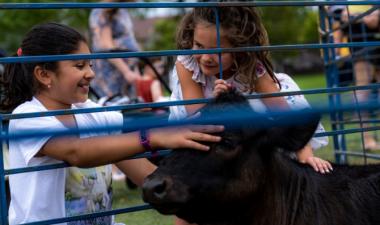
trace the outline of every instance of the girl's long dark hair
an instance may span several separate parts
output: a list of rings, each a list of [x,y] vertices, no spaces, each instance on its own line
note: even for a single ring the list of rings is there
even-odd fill
[[[86,42],[85,38],[77,31],[67,26],[55,23],[45,23],[33,27],[26,35],[21,44],[19,53],[23,56],[50,55],[70,54],[71,53],[78,49],[80,42]],[[8,111],[12,110],[20,104],[33,98],[31,97],[40,90],[41,86],[34,77],[34,68],[38,65],[47,70],[56,71],[57,67],[57,62],[36,62],[34,63],[12,63],[6,64],[4,73],[0,78],[0,88],[1,92],[0,99],[0,111]]]

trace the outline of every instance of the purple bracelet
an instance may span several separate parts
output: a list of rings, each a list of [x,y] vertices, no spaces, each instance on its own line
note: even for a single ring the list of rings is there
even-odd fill
[[[154,157],[156,157],[158,154],[157,150],[152,148],[150,144],[150,142],[148,136],[148,132],[145,130],[140,130],[140,142],[143,147],[145,151],[147,151],[151,152],[151,156]]]

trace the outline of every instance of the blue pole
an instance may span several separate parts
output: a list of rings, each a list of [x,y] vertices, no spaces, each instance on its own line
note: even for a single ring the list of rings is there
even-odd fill
[[[4,164],[3,151],[5,150],[3,147],[4,141],[2,137],[0,137],[0,163],[0,192],[1,200],[0,205],[1,203],[0,216],[1,216],[0,225],[7,225],[8,223],[8,213],[7,202],[5,185],[5,181]],[[0,133],[4,133],[3,124],[4,121],[1,115],[0,116]]]
[[[331,73],[327,75],[331,78],[328,79],[331,81],[331,87],[339,87],[339,76],[340,76],[338,68],[337,63],[330,64],[331,68]],[[339,130],[343,130],[345,129],[344,122],[344,117],[343,112],[339,111],[340,112],[336,112],[337,121],[335,122],[339,122],[337,126]],[[346,146],[346,140],[345,135],[339,135],[338,139],[339,143],[339,147],[341,151],[343,153],[347,151]],[[342,104],[341,93],[337,93],[333,95],[337,106],[340,107]],[[338,161],[342,163],[346,163],[347,159],[346,155],[344,154],[339,154],[341,155],[335,157],[340,157]],[[333,26],[333,22],[331,16],[327,16],[329,27],[332,28]],[[329,44],[330,43],[334,43],[334,39],[333,34],[332,32],[331,35],[327,36]],[[336,53],[334,48],[330,49],[331,53],[331,57],[332,59],[336,59]]]
[[[221,49],[220,38],[220,22],[218,8],[214,8],[214,11],[216,19],[216,23],[217,39],[217,48],[220,49]],[[223,79],[223,72],[222,59],[220,51],[218,54],[219,68],[219,78],[222,79]]]
[[[327,81],[327,86],[330,87],[330,88],[334,86],[333,77],[333,65],[327,65],[330,60],[330,58],[329,49],[325,48],[322,49],[323,53],[323,56],[325,64],[326,77]],[[323,6],[320,6],[319,9],[320,27],[322,31],[326,31],[326,19],[327,17],[326,12]],[[330,115],[330,119],[334,122],[331,125],[332,130],[335,131],[337,130],[337,126],[335,122],[337,121],[337,116],[336,112],[331,112]],[[334,152],[340,150],[339,142],[339,138],[337,135],[333,135]],[[333,108],[334,106],[335,108],[335,101],[333,95],[329,95],[328,97],[329,103],[329,107]],[[329,40],[328,36],[326,37],[322,37],[321,41],[322,41],[323,45],[330,41]],[[335,159],[337,163],[340,163],[340,155],[336,154],[335,155]]]

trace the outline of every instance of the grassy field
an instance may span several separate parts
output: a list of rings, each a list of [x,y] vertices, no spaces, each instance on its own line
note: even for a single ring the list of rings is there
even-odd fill
[[[302,90],[322,88],[326,87],[326,83],[324,75],[320,74],[316,74],[314,75],[301,75],[293,77],[299,85]],[[352,133],[345,136],[347,147],[350,151],[362,152],[362,140],[361,133]],[[331,161],[335,161],[333,150],[333,141],[331,137],[329,137],[329,145],[319,150],[315,151],[316,155]],[[328,98],[326,94],[321,94],[319,95],[311,95],[305,96],[309,101],[313,107],[318,106],[327,107]],[[329,116],[330,115],[324,115],[322,119],[322,123],[327,132],[332,130],[331,122]],[[354,157],[352,156],[347,158],[349,164],[361,164],[366,163],[362,157]],[[342,95],[343,102],[347,103],[351,103],[353,100],[351,91]],[[355,119],[356,115],[351,112],[349,113],[345,113],[344,118],[348,118]],[[357,124],[355,125],[345,125],[343,129],[359,128],[361,127]],[[374,160],[368,160],[368,163],[379,162]],[[380,153],[380,152],[370,152],[373,153]]]
[[[173,217],[167,216],[163,216],[152,210],[146,210],[146,211],[124,214],[116,216],[116,221],[128,224],[139,225],[168,225],[173,224]],[[141,193],[139,189],[135,190],[128,190],[123,182],[114,182],[114,208],[123,208],[129,206],[141,204]],[[323,74],[313,74],[309,75],[299,75],[293,77],[302,90],[323,88],[326,87],[326,82]],[[360,134],[354,134],[350,135],[346,135],[348,149],[352,149],[357,151],[361,151],[361,138]],[[334,162],[333,146],[333,142],[330,137],[329,145],[326,147],[315,152],[316,155]],[[310,95],[306,96],[312,106],[325,106],[327,103],[327,95]],[[331,125],[329,117],[325,115],[322,119],[322,123],[327,131],[331,131]],[[362,158],[349,158],[349,163],[363,163]],[[347,98],[348,100],[351,98],[349,93]],[[355,126],[347,126],[347,128],[352,128]]]
[[[115,220],[117,222],[124,223],[128,225],[169,225],[173,224],[173,216],[164,216],[160,214],[154,210],[145,210],[131,213],[123,214],[116,215]],[[123,181],[113,182],[114,196],[113,209],[124,208],[130,206],[141,205],[143,202],[141,196],[141,189],[136,189],[132,190],[128,189]]]

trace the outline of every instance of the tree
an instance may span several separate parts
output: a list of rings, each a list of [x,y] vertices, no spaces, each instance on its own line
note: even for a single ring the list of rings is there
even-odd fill
[[[263,22],[268,32],[269,37],[272,44],[288,44],[303,43],[318,42],[317,23],[317,13],[310,8],[302,7],[263,7],[261,9]]]
[[[154,25],[155,34],[153,40],[153,44],[149,48],[149,49],[154,50],[169,50],[176,49],[175,36],[176,29],[179,22],[181,18],[180,16],[174,16],[176,17],[172,17],[164,19],[158,20]]]
[[[88,18],[90,10],[79,9],[41,10],[15,10],[0,10],[0,46],[11,55],[15,53],[20,44],[23,37],[30,28],[37,24],[45,22],[56,22],[65,24],[73,27],[84,33],[86,33],[88,29]],[[23,3],[38,2],[32,0],[0,0],[0,3]],[[40,0],[39,3],[57,2],[50,0]]]

